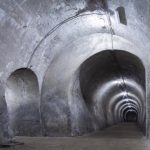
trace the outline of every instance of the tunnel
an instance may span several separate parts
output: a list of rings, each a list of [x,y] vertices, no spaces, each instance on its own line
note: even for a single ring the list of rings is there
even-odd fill
[[[136,56],[128,52],[120,50],[107,50],[98,53],[92,56],[82,63],[80,70],[80,77],[79,75],[81,89],[84,100],[88,108],[93,115],[96,121],[99,126],[99,129],[103,129],[107,127],[118,123],[125,122],[136,122],[141,128],[145,134],[145,93],[145,70],[143,65],[140,59]]]
[[[0,146],[14,146],[24,142],[24,146],[12,147],[15,149],[57,149],[82,150],[91,149],[95,150],[100,149],[140,149],[147,150],[150,146],[149,142],[144,139],[150,139],[150,52],[150,37],[149,33],[150,27],[150,2],[146,0],[64,0],[0,0]]]

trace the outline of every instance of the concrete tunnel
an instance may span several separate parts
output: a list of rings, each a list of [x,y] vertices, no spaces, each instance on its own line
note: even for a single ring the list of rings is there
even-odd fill
[[[77,1],[73,0],[42,0],[23,0],[25,1],[15,0],[11,1],[7,0],[0,0],[0,7],[0,88],[0,144],[9,144],[15,136],[44,137],[63,137],[80,136],[108,128],[117,124],[133,122],[137,124],[145,136],[149,139],[149,116],[150,74],[149,33],[149,20],[148,6],[149,2],[145,0],[141,2],[140,0],[133,1],[115,0],[81,0]]]
[[[144,76],[145,78],[145,72],[142,64],[139,59],[135,56],[127,52],[116,50],[117,51],[107,50],[94,55],[86,60],[81,66],[80,83],[82,94],[87,105],[93,114],[100,127],[105,127],[109,125],[115,124],[119,122],[126,121],[124,122],[131,121],[137,121],[141,126],[145,128],[145,81]]]

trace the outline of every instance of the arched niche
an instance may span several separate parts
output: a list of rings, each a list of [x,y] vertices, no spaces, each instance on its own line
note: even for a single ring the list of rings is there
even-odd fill
[[[7,84],[5,94],[8,109],[9,119],[10,126],[15,136],[37,136],[41,134],[41,130],[40,111],[40,97],[39,92],[38,81],[36,76],[34,72],[29,69],[23,68],[15,71],[11,74],[7,81]]]

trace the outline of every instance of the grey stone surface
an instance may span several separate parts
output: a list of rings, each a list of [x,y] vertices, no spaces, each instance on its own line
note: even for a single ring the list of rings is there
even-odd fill
[[[11,130],[18,135],[24,135],[37,136],[41,135],[46,136],[72,136],[79,135],[99,129],[120,121],[120,119],[114,120],[124,108],[122,104],[117,103],[117,107],[110,103],[111,94],[106,95],[105,99],[109,102],[103,105],[112,105],[115,113],[113,118],[108,114],[110,108],[106,109],[102,112],[101,105],[98,105],[99,108],[93,109],[97,104],[90,106],[89,100],[92,104],[94,102],[88,96],[97,92],[95,86],[101,87],[102,81],[107,85],[108,78],[102,80],[98,77],[102,71],[106,70],[104,76],[110,73],[110,79],[117,77],[110,68],[115,69],[117,68],[112,66],[112,61],[107,58],[100,61],[93,59],[94,63],[89,62],[90,68],[87,66],[84,68],[91,69],[90,73],[85,73],[83,80],[80,77],[80,66],[90,59],[101,54],[100,52],[106,50],[114,50],[114,54],[118,50],[123,51],[124,55],[117,55],[118,60],[121,67],[126,66],[123,70],[123,75],[125,79],[131,79],[131,83],[135,84],[132,86],[128,86],[128,90],[139,100],[134,101],[134,106],[138,114],[138,121],[148,137],[150,132],[149,126],[150,116],[150,104],[149,100],[150,96],[150,59],[149,49],[150,45],[149,24],[150,15],[149,6],[150,4],[148,0],[125,0],[110,0],[106,1],[96,0],[41,0],[0,0],[0,78],[1,84],[0,93],[2,93],[0,100],[0,124],[1,128],[0,133],[0,141],[6,140],[7,142],[11,137]],[[121,6],[124,7],[126,13],[127,25],[120,23],[116,9]],[[80,82],[92,77],[95,71],[97,76],[93,82],[85,84]],[[14,75],[20,68],[27,68],[23,75]],[[114,94],[120,94],[119,90],[117,86],[110,91]],[[102,67],[102,64],[97,64],[98,67],[94,66],[96,62],[107,64]],[[21,106],[19,110],[11,110],[16,107]],[[105,93],[97,93],[98,100],[100,95]],[[103,117],[102,113],[107,117],[109,121]],[[93,93],[91,93],[90,88],[94,88]],[[34,74],[27,71],[29,68]],[[89,91],[85,91],[89,85]],[[18,115],[14,113],[10,111],[16,111]],[[138,62],[133,59],[137,58]],[[29,120],[28,124],[25,120]],[[99,111],[98,113],[93,111]]]

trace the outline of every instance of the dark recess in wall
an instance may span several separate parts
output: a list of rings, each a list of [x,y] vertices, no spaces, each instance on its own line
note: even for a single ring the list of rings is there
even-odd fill
[[[127,25],[126,13],[124,7],[119,7],[115,10],[117,10],[120,23],[126,25]]]
[[[108,8],[107,4],[107,0],[88,0],[85,8],[78,11],[77,15],[86,11],[92,11],[104,9],[107,10]]]

